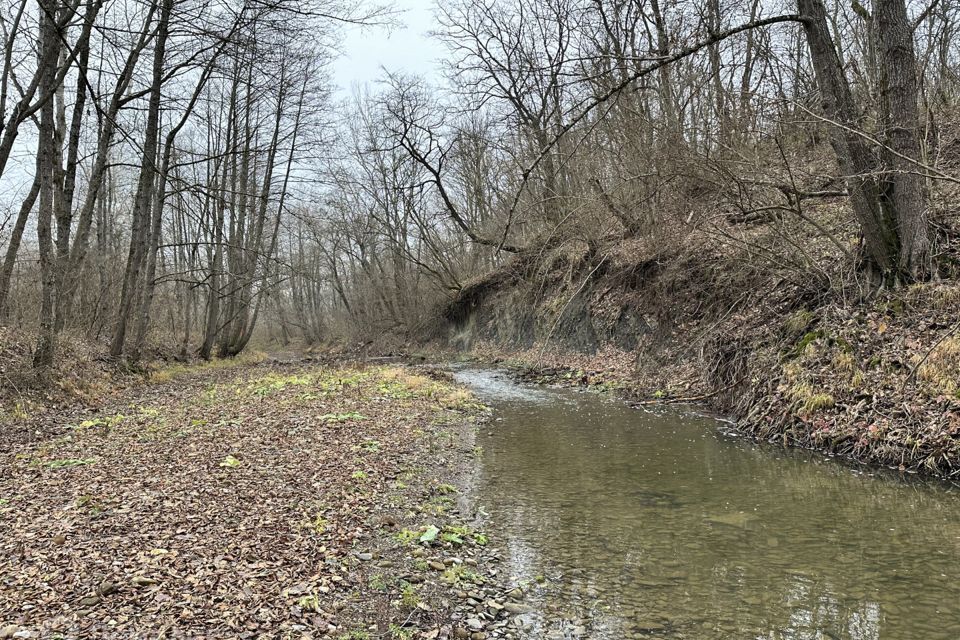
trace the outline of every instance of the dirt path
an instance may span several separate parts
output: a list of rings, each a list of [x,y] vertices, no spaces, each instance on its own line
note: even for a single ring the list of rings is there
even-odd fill
[[[471,530],[457,506],[458,483],[468,483],[474,425],[483,413],[470,394],[444,380],[397,368],[342,369],[275,364],[181,375],[168,382],[144,387],[113,406],[81,420],[65,417],[58,436],[36,442],[7,445],[0,456],[0,637],[130,638],[157,637],[230,638],[404,638],[489,637],[456,622],[457,595],[492,589],[484,534]]]

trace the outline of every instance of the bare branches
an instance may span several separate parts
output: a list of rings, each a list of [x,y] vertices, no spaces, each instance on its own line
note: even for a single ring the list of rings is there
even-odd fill
[[[384,104],[387,112],[391,117],[389,124],[394,126],[393,133],[398,143],[410,156],[416,162],[428,172],[430,183],[434,185],[450,217],[461,231],[474,242],[512,252],[520,251],[520,247],[494,240],[480,235],[467,223],[446,187],[443,174],[445,162],[449,152],[437,138],[434,132],[440,127],[440,122],[426,120],[432,116],[424,108],[422,89],[416,85],[405,84],[396,76],[392,81],[393,94],[388,96]]]

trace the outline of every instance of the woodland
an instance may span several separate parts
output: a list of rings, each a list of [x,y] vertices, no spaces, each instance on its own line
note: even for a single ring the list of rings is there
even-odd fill
[[[395,7],[305,1],[16,2],[2,6],[3,51],[0,228],[0,312],[8,340],[24,343],[19,357],[41,373],[56,364],[60,342],[93,344],[115,362],[237,355],[257,336],[269,342],[308,344],[420,343],[441,334],[445,308],[477,280],[522,261],[542,263],[523,277],[537,281],[558,256],[595,268],[606,252],[634,244],[636,263],[679,261],[684,253],[718,257],[716,268],[764,271],[821,295],[865,300],[878,291],[953,278],[958,6],[950,0],[852,2],[569,0],[441,3],[433,34],[449,51],[441,84],[384,69],[382,81],[356,90],[351,100],[333,99],[326,71],[346,27],[387,28],[403,15]]]
[[[337,88],[331,70],[350,31],[382,39],[404,21],[404,5],[365,0],[0,0],[0,638],[265,638],[412,639],[825,637],[818,627],[776,636],[786,625],[850,614],[830,637],[880,639],[880,628],[957,635],[949,570],[957,532],[952,492],[903,481],[908,472],[956,479],[960,464],[960,0],[447,0],[435,2],[431,37],[445,52],[434,75],[384,68],[376,82]],[[529,459],[511,468],[529,433],[499,419],[532,420],[519,391],[488,371],[473,382],[508,390],[498,415],[450,373],[465,358],[527,381],[611,393],[644,412],[609,403],[579,414],[573,394],[537,411],[579,448],[547,429]],[[569,552],[570,568],[517,578],[507,556],[520,548],[503,530],[556,534],[613,496],[634,502],[591,518],[547,550]],[[681,567],[681,556],[743,548],[776,586],[741,600],[749,574],[724,556],[713,565]],[[733,434],[895,470],[896,482],[816,458],[797,459],[732,442]],[[582,579],[581,552],[629,543],[623,558],[600,555],[608,600]],[[664,458],[612,455],[663,416]],[[487,512],[475,490],[486,450],[510,487]],[[522,502],[497,530],[489,513],[528,490],[557,490],[559,471],[577,495]],[[564,598],[585,609],[539,618],[532,602],[569,577]],[[637,541],[628,536],[653,524],[680,523],[692,546],[678,552],[672,532]],[[748,486],[744,511],[731,511],[723,465]],[[784,530],[754,513],[764,490]],[[702,407],[732,420],[697,432]],[[697,418],[666,412],[671,404],[697,407]],[[620,475],[591,485],[605,461]],[[794,542],[819,569],[802,572]],[[614,628],[625,594],[636,598]],[[547,503],[541,523],[522,524]],[[784,578],[769,557],[796,571]],[[818,592],[851,582],[850,593]]]

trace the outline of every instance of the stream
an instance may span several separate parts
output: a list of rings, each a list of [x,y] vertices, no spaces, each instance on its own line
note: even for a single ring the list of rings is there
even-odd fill
[[[476,439],[483,451],[477,489],[485,516],[483,526],[499,540],[508,581],[525,586],[534,612],[523,617],[530,639],[590,638],[594,639],[659,638],[807,640],[960,639],[960,490],[876,471],[863,471],[811,453],[761,445],[733,436],[725,423],[681,409],[636,410],[603,394],[519,385],[499,371],[463,369],[455,375],[494,411]]]

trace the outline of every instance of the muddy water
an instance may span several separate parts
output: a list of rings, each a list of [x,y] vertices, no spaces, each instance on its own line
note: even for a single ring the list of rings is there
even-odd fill
[[[517,386],[496,372],[462,371],[458,374],[493,410],[493,418],[477,439],[484,450],[479,495],[487,516],[484,526],[501,540],[507,569],[516,582],[530,585],[529,601],[537,611],[524,617],[531,638],[843,639],[960,639],[960,491],[881,474],[862,473],[821,457],[763,447],[725,434],[722,423],[680,411],[642,412],[596,394]]]

